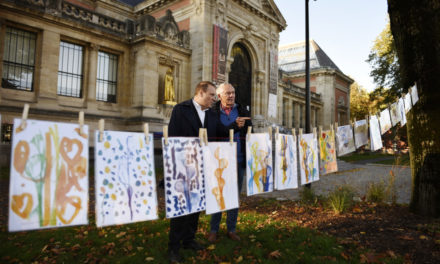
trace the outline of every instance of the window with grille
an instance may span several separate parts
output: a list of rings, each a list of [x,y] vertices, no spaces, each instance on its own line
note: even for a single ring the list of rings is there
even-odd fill
[[[83,48],[82,46],[62,41],[60,44],[59,64],[58,77],[58,84],[57,93],[58,95],[74,97],[82,97],[83,64]]]
[[[98,54],[97,82],[96,85],[96,99],[100,101],[115,103],[116,101],[117,74],[118,56],[104,52],[99,51]]]
[[[32,32],[10,27],[6,27],[6,31],[5,40],[3,62],[2,83],[2,87],[5,88],[15,89],[29,91],[33,91],[33,83],[35,60],[36,38],[36,34]]]

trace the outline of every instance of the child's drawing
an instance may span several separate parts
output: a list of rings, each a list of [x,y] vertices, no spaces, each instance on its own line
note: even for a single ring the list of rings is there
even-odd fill
[[[322,175],[338,171],[336,154],[335,135],[334,130],[328,130],[326,131],[322,131],[319,136],[320,156],[320,174]]]
[[[275,172],[275,189],[279,190],[296,188],[298,187],[297,162],[297,146],[296,137],[289,135],[279,134],[275,141]]]
[[[246,170],[247,180],[247,196],[251,195],[267,192],[273,191],[272,164],[272,143],[270,139],[269,134],[265,133],[261,133],[257,134],[249,134],[246,143],[246,150],[247,166]]]
[[[341,156],[355,151],[356,150],[354,141],[353,136],[353,131],[351,125],[347,125],[343,126],[339,126],[336,133],[338,150],[338,156]]]
[[[303,134],[299,136],[299,154],[300,166],[301,180],[301,184],[307,184],[319,180],[319,168],[317,140],[311,132],[310,134]]]

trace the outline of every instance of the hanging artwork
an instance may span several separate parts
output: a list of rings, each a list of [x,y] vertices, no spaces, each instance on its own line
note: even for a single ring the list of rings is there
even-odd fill
[[[405,113],[408,113],[412,107],[411,96],[411,94],[409,93],[407,93],[404,98]]]
[[[382,135],[386,133],[390,128],[391,130],[391,124],[390,113],[388,109],[388,108],[382,111],[381,110],[379,122],[380,122],[381,133]]]
[[[398,102],[396,102],[390,105],[390,114],[392,127],[396,126],[401,120],[401,117],[399,109]]]
[[[360,120],[355,122],[354,125],[354,130],[355,144],[356,148],[359,148],[364,145],[368,144],[368,125],[366,120],[364,119],[365,120]]]
[[[319,168],[317,140],[312,132],[309,134],[303,134],[299,136],[299,157],[300,165],[301,183],[302,185],[317,181],[319,180]]]
[[[103,132],[102,141],[99,141],[100,135],[100,131],[95,131],[95,170],[96,224],[98,227],[110,225],[123,224],[136,222],[157,219],[157,201],[154,162],[153,145],[153,135],[149,134],[149,145],[146,144],[145,134],[128,132],[106,131]]]
[[[269,134],[265,133],[259,133],[257,134],[250,134],[247,136],[246,147],[246,154],[247,164],[246,168],[247,184],[247,194],[248,196],[261,193],[273,191],[272,164],[272,143],[270,139]]]
[[[198,212],[205,210],[205,192],[203,174],[203,156],[199,138],[179,137],[170,137],[165,145],[165,138],[162,139],[164,172],[166,217],[171,218]]]
[[[404,126],[406,123],[407,122],[406,117],[406,113],[404,103],[404,99],[402,98],[400,98],[398,102],[398,108],[400,116],[401,122],[401,126]]]
[[[298,187],[297,176],[297,156],[296,138],[292,135],[288,135],[280,134],[276,137],[275,142],[275,189],[280,190],[296,188]]]
[[[351,125],[346,125],[344,126],[339,126],[336,133],[338,152],[338,156],[341,156],[355,151],[356,150],[353,136],[353,131]]]
[[[60,123],[32,120],[28,120],[22,128],[22,119],[15,119],[14,123],[10,177],[10,188],[9,231],[16,231],[87,224],[88,196],[88,126],[81,127],[77,124]]]
[[[417,87],[416,85],[411,88],[411,93],[412,105],[414,106],[417,102],[419,99],[418,94]]]
[[[211,214],[239,207],[238,195],[237,162],[237,149],[236,142],[232,143],[226,142],[210,142],[208,145],[203,147],[203,165],[205,178],[206,196],[206,214]]]
[[[336,172],[338,169],[337,162],[336,153],[335,134],[333,128],[332,130],[322,131],[319,138],[320,154],[320,175],[324,175],[329,173]]]
[[[370,116],[369,124],[370,130],[370,134],[371,150],[374,151],[375,151],[382,148],[383,144],[382,145],[381,133],[379,125],[379,121],[376,115],[372,115],[374,116]]]

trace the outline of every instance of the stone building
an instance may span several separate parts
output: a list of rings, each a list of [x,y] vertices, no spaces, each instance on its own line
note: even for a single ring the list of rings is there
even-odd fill
[[[327,127],[336,122],[340,125],[346,125],[349,121],[350,85],[355,81],[348,76],[345,75],[329,57],[318,45],[315,41],[310,40],[310,76],[311,104],[311,122],[312,127],[321,125]],[[281,83],[287,83],[292,87],[291,90],[296,91],[304,90],[305,84],[305,42],[301,42],[282,46],[279,49],[279,66],[282,71]],[[293,116],[286,116],[282,119],[288,127],[299,127],[303,126],[304,100],[290,95],[283,95],[283,101],[286,109],[293,109],[290,113]]]
[[[190,98],[193,94],[195,85],[202,80],[211,80],[217,83],[228,81],[236,87],[238,100],[249,108],[253,117],[258,116],[272,123],[278,123],[277,102],[281,99],[278,95],[276,58],[278,50],[279,34],[287,25],[273,0],[45,0],[6,0],[0,2],[0,69],[2,80],[0,91],[0,110],[3,131],[2,142],[9,139],[13,118],[20,117],[25,102],[30,105],[29,118],[34,119],[68,122],[77,122],[79,111],[85,112],[85,123],[89,125],[91,130],[97,129],[98,119],[105,119],[105,129],[114,130],[141,131],[143,122],[149,122],[151,131],[160,132],[168,122],[173,104]],[[165,74],[172,74],[172,100],[165,98]],[[90,133],[90,143],[94,133]]]

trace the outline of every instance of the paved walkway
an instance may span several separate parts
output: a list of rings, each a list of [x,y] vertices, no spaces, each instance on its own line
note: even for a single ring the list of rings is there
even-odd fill
[[[397,166],[374,164],[357,164],[345,162],[341,160],[338,160],[338,165],[339,171],[331,174],[320,176],[320,180],[311,184],[313,192],[319,195],[326,195],[341,186],[348,185],[352,187],[358,197],[364,197],[370,184],[373,183],[379,183],[382,181],[386,184],[388,184],[390,180],[390,171],[393,171],[395,176],[395,185],[397,196],[397,203],[404,204],[409,204],[411,195],[411,170],[409,166]],[[299,192],[302,187],[298,188],[299,189],[276,191],[270,193],[257,195],[264,197],[270,197],[280,199],[299,200]]]

